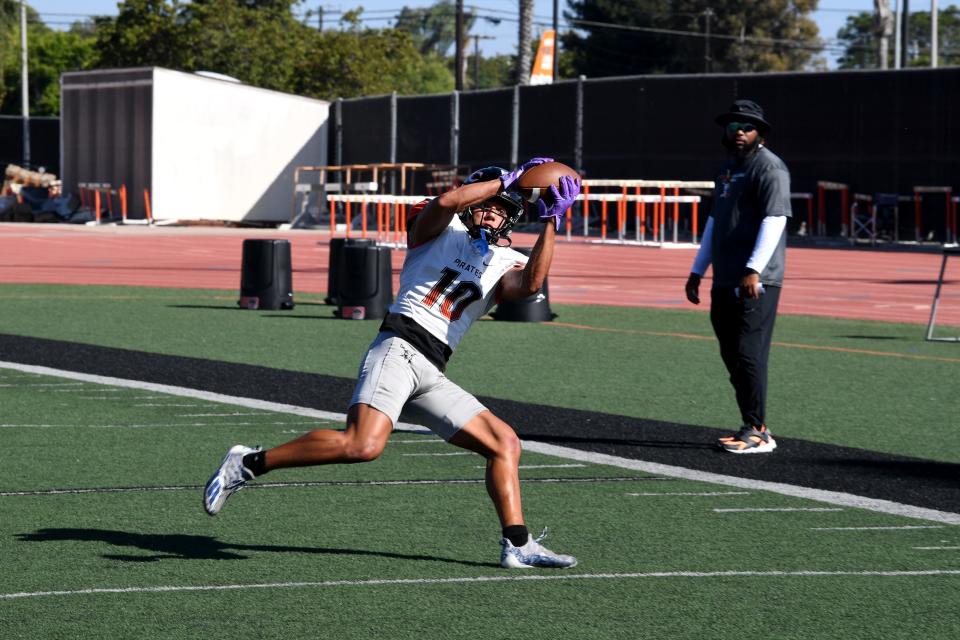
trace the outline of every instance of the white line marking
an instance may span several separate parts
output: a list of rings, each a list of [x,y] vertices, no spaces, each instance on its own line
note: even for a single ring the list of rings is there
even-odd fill
[[[447,443],[442,439],[439,438],[435,439],[431,439],[409,440],[393,440],[392,442],[395,444],[411,444],[434,443]]]
[[[940,525],[910,525],[906,526],[877,526],[855,527],[829,527],[811,528],[811,530],[820,531],[857,531],[880,530],[906,530],[929,529],[934,529],[945,528]]]
[[[128,587],[8,593],[0,594],[0,600],[41,597],[108,594],[188,592],[291,588],[314,588],[380,586],[406,586],[452,584],[475,584],[532,581],[617,580],[670,578],[690,579],[695,578],[834,577],[900,577],[953,576],[960,575],[960,569],[936,569],[908,571],[884,570],[845,571],[716,571],[712,572],[692,571],[635,573],[578,574],[567,573],[559,574],[492,575],[486,576],[443,578],[348,580],[207,585],[173,585],[149,587]]]
[[[135,429],[150,428],[195,427],[227,427],[250,426],[273,426],[296,425],[311,426],[317,423],[277,421],[269,422],[241,422],[219,423],[200,422],[196,423],[166,423],[144,424],[114,424],[92,425],[64,424],[0,424],[0,428],[72,428],[131,428]]]
[[[960,546],[924,546],[926,547],[920,546],[922,547],[912,547],[913,549],[920,550],[960,550]]]
[[[139,407],[161,407],[184,408],[199,407],[203,405],[199,405],[190,403],[139,403],[132,406]]]
[[[246,489],[303,488],[341,486],[401,486],[424,485],[463,485],[484,484],[485,479],[470,479],[373,480],[367,481],[321,481],[274,483],[263,482],[246,485]],[[176,486],[107,487],[91,488],[56,489],[0,492],[0,497],[16,497],[50,495],[81,494],[139,493],[157,491],[200,491],[203,487],[199,485],[182,485]],[[524,479],[525,483],[562,484],[567,483],[641,482],[667,480],[666,478],[643,476],[630,477],[547,478],[538,478]]]
[[[401,454],[402,456],[409,457],[441,456],[466,456],[473,455],[472,452],[441,452],[439,453],[405,453]]]
[[[843,508],[829,508],[801,507],[791,508],[786,507],[782,508],[715,508],[711,510],[718,513],[733,513],[756,512],[832,512],[843,511]]]
[[[750,492],[740,491],[730,491],[728,492],[666,492],[628,493],[625,495],[630,496],[639,497],[662,496],[733,496],[750,495]]]
[[[80,386],[84,383],[78,382],[74,382],[70,383],[34,383],[12,384],[0,384],[0,387],[8,388],[27,387],[55,387],[76,386]]]
[[[576,463],[570,464],[551,464],[529,465],[519,465],[517,469],[526,470],[545,469],[568,468],[585,468],[587,465]],[[475,469],[485,469],[485,466],[476,466]]]
[[[680,467],[589,452],[538,442],[522,441],[525,450],[568,459],[641,471],[657,476],[665,476],[752,490],[761,490],[841,506],[857,508],[915,519],[952,524],[960,524],[960,514],[845,493],[731,476]],[[82,373],[24,364],[0,361],[0,368],[35,374],[175,395],[269,411],[281,412],[341,422],[345,420],[345,414],[323,411],[297,406],[226,395],[186,388]],[[431,433],[424,427],[407,423],[397,423],[394,430]]]
[[[252,413],[248,412],[231,412],[227,413],[207,413],[185,414],[176,414],[175,417],[227,417],[250,416],[260,416],[265,414],[261,412]]]

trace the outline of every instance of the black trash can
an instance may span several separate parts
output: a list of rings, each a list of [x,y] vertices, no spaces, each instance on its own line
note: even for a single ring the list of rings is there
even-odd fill
[[[376,319],[385,317],[388,306],[393,303],[391,252],[389,247],[346,244],[341,248],[341,257],[338,272],[338,307],[336,316],[347,319]]]
[[[242,250],[242,266],[239,307],[247,309],[293,309],[291,246],[289,240],[272,240],[248,239],[243,241]]]
[[[339,305],[339,273],[342,262],[342,251],[345,246],[374,246],[375,242],[371,239],[353,238],[332,238],[330,242],[329,248],[327,296],[324,300],[325,304],[330,305]]]
[[[490,315],[496,320],[526,322],[548,322],[557,317],[551,310],[549,303],[548,284],[548,279],[545,279],[541,290],[537,293],[524,299],[500,303]],[[519,248],[515,250],[529,256],[531,252],[530,248]]]

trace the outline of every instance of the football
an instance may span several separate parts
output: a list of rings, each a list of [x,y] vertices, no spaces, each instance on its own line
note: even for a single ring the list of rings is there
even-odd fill
[[[537,189],[544,190],[554,185],[559,186],[559,179],[563,176],[579,177],[576,171],[570,167],[562,163],[553,161],[535,166],[525,171],[518,179],[517,186],[522,190],[528,190]]]

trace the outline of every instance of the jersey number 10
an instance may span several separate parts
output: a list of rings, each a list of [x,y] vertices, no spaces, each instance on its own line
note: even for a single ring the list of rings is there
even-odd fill
[[[483,294],[475,282],[461,281],[447,293],[447,289],[461,276],[461,272],[445,267],[439,280],[421,302],[427,308],[433,307],[441,298],[440,313],[452,322],[457,321],[467,306],[481,298]]]

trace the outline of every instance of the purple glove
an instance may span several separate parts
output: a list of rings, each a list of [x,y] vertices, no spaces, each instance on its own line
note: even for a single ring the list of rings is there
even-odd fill
[[[536,157],[529,160],[513,171],[507,173],[500,178],[503,186],[504,191],[508,190],[519,178],[526,170],[538,165],[553,161],[553,158],[540,157]]]
[[[549,222],[549,218],[555,218],[556,230],[559,230],[562,218],[575,201],[580,192],[580,179],[568,176],[560,176],[560,190],[554,184],[550,188],[549,207],[542,197],[536,201],[540,219],[545,223]]]

